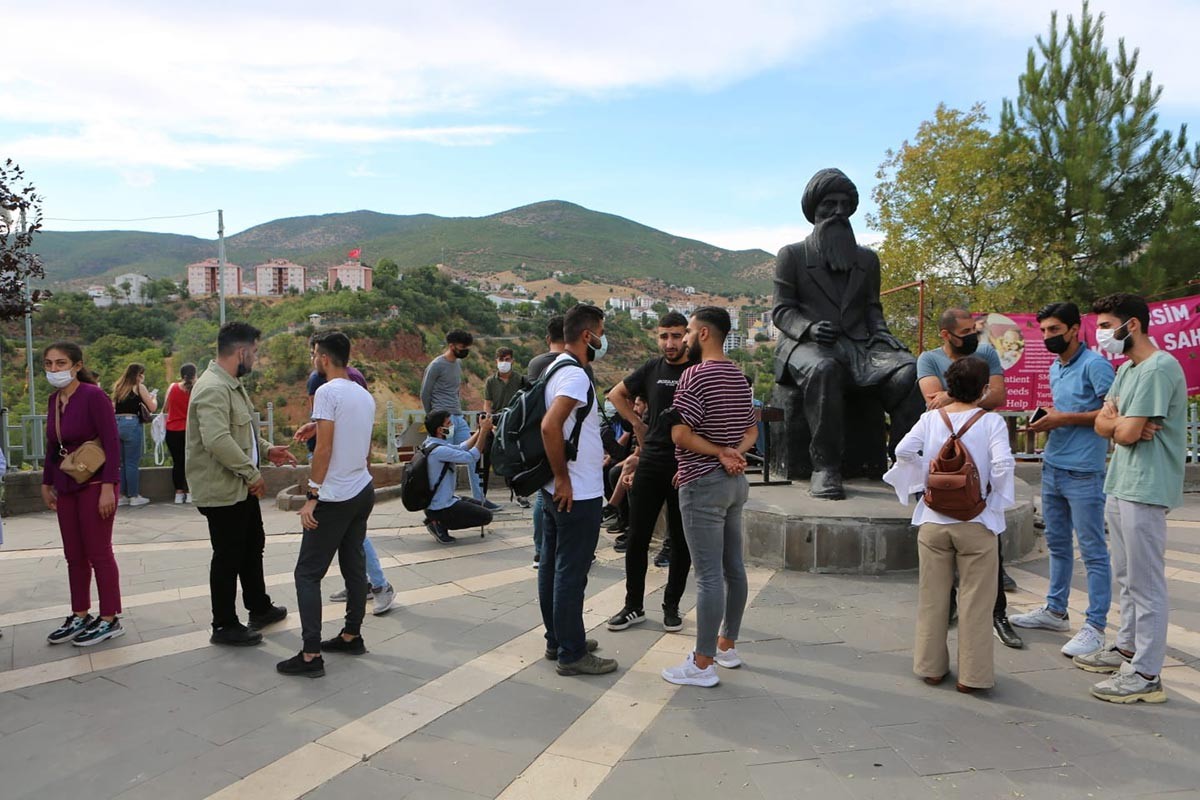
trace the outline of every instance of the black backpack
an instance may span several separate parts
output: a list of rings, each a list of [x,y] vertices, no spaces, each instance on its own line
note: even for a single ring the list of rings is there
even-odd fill
[[[572,358],[555,363],[530,386],[518,393],[509,406],[498,414],[491,447],[491,467],[496,474],[505,478],[517,496],[529,496],[553,480],[553,473],[546,457],[541,431],[541,422],[546,412],[545,391],[549,379],[561,369],[569,367],[582,368],[578,361]],[[595,400],[594,389],[589,385],[587,400],[576,412],[575,426],[565,445],[567,461],[575,460],[577,454],[582,424]]]
[[[406,467],[401,486],[401,497],[404,507],[409,511],[419,511],[427,509],[438,486],[454,468],[454,464],[449,462],[445,463],[435,485],[430,485],[428,454],[442,443],[432,443],[427,446],[423,445],[415,451],[413,458]]]

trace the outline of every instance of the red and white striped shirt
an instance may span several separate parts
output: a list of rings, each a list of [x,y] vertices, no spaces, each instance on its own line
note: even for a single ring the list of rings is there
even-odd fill
[[[757,424],[751,391],[744,375],[732,361],[704,361],[686,370],[680,378],[674,399],[674,408],[681,422],[688,425],[695,433],[713,444],[723,447],[737,447],[747,430]],[[676,446],[675,450],[677,459],[680,487],[722,467],[717,457],[696,453]]]

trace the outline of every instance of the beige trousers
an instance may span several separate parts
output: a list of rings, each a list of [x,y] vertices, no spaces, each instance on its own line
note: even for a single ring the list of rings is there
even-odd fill
[[[948,524],[924,523],[918,531],[919,569],[918,607],[914,653],[914,672],[921,677],[941,677],[950,670],[947,642],[950,595],[956,566],[959,574],[958,605],[958,683],[975,688],[991,688],[994,684],[993,639],[992,622],[998,579],[996,535],[978,522]]]

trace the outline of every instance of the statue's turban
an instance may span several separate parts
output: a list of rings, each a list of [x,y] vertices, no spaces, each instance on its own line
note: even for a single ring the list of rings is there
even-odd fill
[[[810,223],[815,222],[814,216],[817,206],[826,195],[832,192],[844,192],[850,196],[856,210],[860,199],[856,186],[841,170],[834,168],[828,168],[819,171],[810,180],[802,196],[802,210],[805,217]]]

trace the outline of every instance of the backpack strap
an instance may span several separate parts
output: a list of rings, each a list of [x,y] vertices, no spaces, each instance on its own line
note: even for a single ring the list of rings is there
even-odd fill
[[[953,425],[947,413],[944,408],[939,408],[938,410],[941,417],[947,428],[950,430],[952,439],[961,439],[970,428],[980,419],[988,413],[986,409],[980,409],[964,424],[962,428],[955,432]]]
[[[595,401],[595,394],[594,387],[589,380],[589,388],[585,404],[576,411],[576,422],[571,434],[567,440],[575,452],[575,457],[568,460],[575,460],[578,455],[578,446],[581,436],[582,425]],[[582,364],[572,356],[570,359],[555,364],[539,379],[539,383],[547,382],[552,375],[563,367],[572,366],[583,369]]]
[[[453,462],[444,462],[441,473],[430,491],[435,493],[444,479],[451,470],[453,466]],[[429,445],[427,450],[425,445],[420,446],[427,459],[433,450],[445,443],[441,442],[437,442]]]

